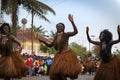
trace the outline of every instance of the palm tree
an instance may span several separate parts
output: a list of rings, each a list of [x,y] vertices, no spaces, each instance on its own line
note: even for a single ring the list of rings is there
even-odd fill
[[[22,6],[24,10],[25,9],[27,11],[29,12],[27,13],[32,13],[34,9],[34,14],[38,16],[48,22],[51,22],[44,16],[49,12],[50,12],[54,14],[55,16],[55,11],[47,5],[37,0],[6,0],[2,1],[2,13],[11,14],[12,20],[12,27],[15,32],[16,35],[16,26],[18,22],[18,14],[17,16],[19,9],[19,7]]]
[[[52,31],[51,30],[49,36],[52,41],[56,35],[56,32]]]
[[[41,35],[46,36],[48,36],[44,34],[49,31],[45,30],[41,25],[39,27],[33,26],[33,31],[35,32],[39,32]]]

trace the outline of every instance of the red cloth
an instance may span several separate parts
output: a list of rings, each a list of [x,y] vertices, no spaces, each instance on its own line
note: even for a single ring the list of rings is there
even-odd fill
[[[28,67],[34,66],[33,65],[33,59],[32,58],[28,58],[26,63]]]

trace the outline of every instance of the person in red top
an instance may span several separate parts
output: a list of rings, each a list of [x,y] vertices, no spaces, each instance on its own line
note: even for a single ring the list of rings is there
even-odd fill
[[[32,72],[33,63],[33,59],[29,54],[28,57],[26,61],[26,63],[28,67],[28,75],[32,76],[33,70]]]

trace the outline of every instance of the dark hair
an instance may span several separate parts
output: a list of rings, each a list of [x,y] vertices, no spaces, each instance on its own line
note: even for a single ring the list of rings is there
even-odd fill
[[[104,39],[105,37],[106,42],[110,42],[112,39],[112,33],[108,30],[106,29],[102,31],[101,33],[105,34],[104,35]]]
[[[7,23],[3,23],[0,27],[0,33],[4,33],[3,28],[6,26],[8,26],[9,30],[10,33],[11,30],[10,25]]]
[[[56,28],[60,26],[57,25],[62,25],[65,30],[65,25],[64,24],[60,22],[60,24],[59,22],[56,26]]]

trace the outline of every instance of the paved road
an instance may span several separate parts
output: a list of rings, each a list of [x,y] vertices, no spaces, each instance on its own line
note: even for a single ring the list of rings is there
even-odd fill
[[[26,76],[28,77],[24,77],[21,79],[12,79],[15,80],[50,80],[49,77],[50,76]],[[78,79],[74,79],[77,80],[93,80],[93,76],[89,75],[79,75]],[[2,79],[0,79],[0,80],[4,80]],[[69,78],[68,80],[70,80]]]

